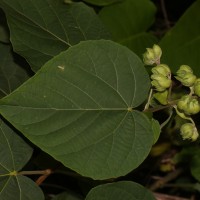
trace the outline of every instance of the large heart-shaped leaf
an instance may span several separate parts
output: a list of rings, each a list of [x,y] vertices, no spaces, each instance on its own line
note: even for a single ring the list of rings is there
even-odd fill
[[[122,182],[111,183],[98,186],[92,189],[88,194],[86,198],[86,200],[130,200],[155,200],[155,198],[150,191],[149,191],[142,186],[136,183],[128,181],[120,181]]]
[[[21,85],[25,80],[27,80],[29,76],[25,70],[14,62],[13,54],[9,45],[7,45],[0,43],[0,98],[10,93],[15,89]]]
[[[151,26],[154,21],[155,12],[156,10],[154,5],[151,1],[147,0],[134,1],[132,0],[124,0],[123,2],[115,4],[105,7],[100,11],[99,15],[102,20],[110,31],[112,35],[114,40],[128,47],[140,56],[144,52],[145,48],[157,42],[157,39],[152,35],[146,32],[149,27]]]
[[[110,41],[99,40],[101,41],[94,41],[82,42],[57,56],[49,62],[32,78],[10,95],[1,100],[0,111],[9,121],[34,143],[65,165],[85,176],[91,177],[95,179],[103,179],[120,176],[126,174],[138,166],[145,158],[149,152],[152,144],[153,136],[150,120],[141,112],[134,110],[134,108],[140,105],[147,97],[150,84],[148,75],[140,59],[132,52],[125,47]]]
[[[199,54],[200,50],[200,16],[199,12],[200,8],[200,1],[195,1],[195,2],[184,14],[172,29],[168,32],[167,33],[163,39],[161,40],[160,45],[161,46],[163,51],[162,62],[167,63],[174,72],[181,66],[179,65],[185,64],[190,65],[194,70],[196,75],[200,76],[200,72],[199,68],[200,64]]]
[[[30,158],[32,154],[32,148],[23,141],[14,131],[1,120],[0,121],[0,199],[3,200],[43,200],[44,198],[43,194],[40,189],[33,181],[26,177],[17,174],[17,171],[21,170],[23,166],[27,163]]]
[[[10,30],[11,40],[15,51],[27,59],[33,70],[37,71],[43,64],[54,56],[65,50],[69,47],[83,40],[93,39],[108,38],[108,34],[92,8],[90,8],[82,3],[74,3],[70,5],[69,4],[65,5],[62,0],[17,0],[0,0],[0,6],[5,12]]]

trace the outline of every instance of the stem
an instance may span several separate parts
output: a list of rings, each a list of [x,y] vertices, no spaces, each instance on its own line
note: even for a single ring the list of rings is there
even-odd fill
[[[168,105],[163,106],[159,106],[152,108],[148,108],[150,109],[143,110],[143,112],[155,112],[165,109],[165,108],[174,107],[175,104],[176,106],[176,103],[180,100],[178,99],[176,100],[175,100],[168,102]]]
[[[144,111],[148,110],[152,96],[153,92],[153,89],[150,89],[150,94],[149,92],[148,100],[145,106],[143,111]]]
[[[52,173],[53,172],[49,169],[47,169],[45,170],[31,171],[22,171],[17,174],[19,175],[47,175]]]
[[[154,191],[160,188],[161,187],[162,187],[167,183],[173,180],[179,176],[183,171],[183,169],[179,168],[181,169],[178,169],[166,175],[166,176],[159,180],[155,182],[155,183],[151,185],[149,189],[153,191]]]
[[[161,5],[161,8],[163,15],[165,23],[167,29],[168,29],[172,28],[170,27],[170,23],[168,19],[168,16],[165,5],[164,0],[162,0],[160,1]]]
[[[153,193],[156,198],[156,200],[191,200],[191,199],[179,197],[165,194],[157,193]]]

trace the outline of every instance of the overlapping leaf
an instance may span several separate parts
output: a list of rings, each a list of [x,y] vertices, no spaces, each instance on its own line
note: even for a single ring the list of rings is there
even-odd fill
[[[128,181],[120,181],[122,182],[111,183],[98,186],[92,189],[88,194],[86,198],[86,200],[130,200],[155,200],[155,198],[150,191],[149,191],[142,186],[136,183]]]
[[[146,32],[149,27],[151,26],[154,21],[154,17],[156,9],[154,5],[148,0],[132,1],[134,0],[124,0],[123,2],[115,4],[105,7],[100,11],[99,15],[102,20],[110,31],[112,35],[114,40],[128,47],[140,56],[144,52],[146,47],[152,46],[152,44],[157,42],[157,39],[152,35]]]
[[[26,71],[14,62],[13,54],[9,45],[1,44],[0,42],[0,98],[10,93],[15,89],[21,85],[24,81],[28,79],[29,76],[28,75]]]
[[[43,195],[40,189],[33,181],[28,178],[21,175],[17,175],[16,172],[22,169],[22,168],[27,162],[32,154],[32,149],[9,127],[1,120],[0,123],[0,199],[3,200],[36,200],[34,199],[40,200],[44,199]]]
[[[92,8],[90,8],[82,3],[64,4],[63,0],[17,0],[0,0],[0,6],[5,11],[10,30],[11,40],[14,50],[27,59],[33,70],[37,71],[43,64],[54,56],[65,50],[69,47],[83,40],[93,39],[108,38],[108,34],[107,32],[98,18]]]
[[[68,167],[85,176],[91,177],[95,179],[103,179],[125,175],[139,165],[149,153],[153,140],[153,134],[151,130],[151,123],[145,115],[133,109],[141,104],[147,97],[150,84],[148,76],[139,58],[127,48],[110,41],[99,40],[101,41],[93,41],[83,42],[70,48],[50,61],[32,78],[10,95],[1,100],[0,111],[7,119],[27,137],[38,146]]]
[[[160,44],[163,50],[162,62],[165,63],[169,64],[170,68],[175,72],[180,66],[180,65],[185,64],[190,65],[194,70],[196,75],[200,76],[200,72],[199,68],[200,64],[199,54],[200,50],[200,17],[199,13],[200,7],[200,1],[195,1],[195,2],[184,14],[176,24],[165,36],[161,41]]]

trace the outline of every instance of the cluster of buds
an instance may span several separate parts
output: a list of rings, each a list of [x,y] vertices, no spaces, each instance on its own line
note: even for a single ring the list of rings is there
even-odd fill
[[[147,50],[143,55],[143,60],[144,64],[149,65],[158,64],[160,63],[160,59],[162,54],[162,50],[161,49],[158,45],[154,44],[153,47],[154,48],[149,48],[145,49]]]
[[[197,129],[191,117],[188,116],[196,114],[200,112],[200,105],[198,99],[199,96],[200,98],[200,78],[197,78],[193,73],[192,69],[187,65],[181,65],[179,69],[176,74],[178,75],[174,77],[181,82],[181,84],[185,86],[190,88],[190,94],[184,96],[178,101],[177,106],[178,110],[176,110],[178,115],[183,117],[181,118],[186,118],[190,120],[192,123],[187,123],[182,125],[180,131],[181,131],[181,135],[183,139],[190,139],[194,142],[199,136]]]
[[[194,142],[199,136],[197,129],[194,122],[190,116],[200,112],[200,106],[198,98],[200,97],[200,78],[197,78],[193,73],[192,69],[187,65],[181,65],[179,69],[176,74],[175,78],[180,81],[182,85],[190,88],[190,94],[183,96],[176,104],[172,104],[175,109],[177,114],[182,118],[188,120],[193,123],[187,123],[182,125],[180,129],[180,133],[183,139],[190,139]],[[156,100],[163,105],[169,104],[170,97],[168,97],[171,93],[172,82],[171,77],[171,71],[169,67],[165,64],[160,64],[160,59],[162,54],[162,50],[158,45],[154,45],[153,48],[147,48],[146,51],[143,55],[143,60],[146,65],[154,65],[151,71],[152,71],[151,79],[152,79],[151,83],[154,89],[155,90],[151,90],[151,93]],[[149,97],[148,105],[150,104],[151,98]]]

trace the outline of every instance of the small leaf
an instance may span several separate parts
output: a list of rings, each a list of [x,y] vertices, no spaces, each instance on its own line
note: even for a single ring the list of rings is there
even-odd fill
[[[173,28],[169,31],[167,33],[163,39],[161,41],[159,45],[162,47],[163,53],[162,59],[162,63],[166,63],[169,65],[173,72],[176,72],[182,64],[189,65],[194,71],[195,75],[200,76],[200,72],[199,68],[200,64],[199,54],[200,50],[200,31],[199,27],[200,21],[200,17],[199,13],[200,7],[200,1],[195,1],[193,5],[185,12]]]
[[[92,189],[88,194],[85,200],[129,200],[155,200],[155,198],[150,191],[149,191],[142,186],[136,183],[128,181],[122,181],[120,182],[112,183],[101,185],[98,186]]]
[[[149,77],[141,61],[135,54],[125,47],[110,41],[100,40],[82,42],[57,56],[47,63],[44,66],[38,73],[10,95],[1,100],[0,111],[2,115],[34,143],[48,153],[68,167],[85,176],[88,176],[94,179],[104,179],[116,177],[124,175],[136,168],[146,157],[151,149],[153,137],[150,120],[142,113],[133,109],[138,106],[147,98],[150,85]]]
[[[21,170],[31,157],[32,153],[32,148],[23,141],[14,131],[1,120],[0,123],[0,199],[3,200],[36,200],[34,199],[40,200],[44,200],[43,194],[38,186],[30,179],[21,175],[17,175],[17,171]]]
[[[84,0],[85,2],[95,5],[100,6],[104,6],[108,5],[122,1],[125,1],[123,0]]]
[[[154,145],[157,141],[160,135],[161,129],[160,125],[158,121],[152,118],[152,130],[154,135],[154,139],[153,143]]]
[[[69,5],[64,4],[62,0],[47,0],[43,1],[39,0],[0,0],[0,6],[5,11],[10,30],[11,40],[14,50],[21,55],[26,58],[33,70],[36,71],[47,61],[53,57],[71,46],[76,44],[83,40],[107,38],[109,37],[107,32],[101,22],[96,15],[92,8],[90,8],[82,3],[73,3]]]
[[[14,62],[13,54],[9,45],[7,45],[0,43],[0,98],[10,93],[28,79],[29,76],[25,70]]]
[[[123,2],[111,5],[103,8],[99,13],[100,17],[112,35],[114,40],[121,44],[125,45],[136,53],[140,56],[144,52],[146,48],[157,42],[157,39],[152,35],[145,31],[151,26],[154,21],[155,12],[156,10],[154,5],[151,1],[147,0],[134,1],[132,0],[124,0]]]

